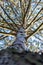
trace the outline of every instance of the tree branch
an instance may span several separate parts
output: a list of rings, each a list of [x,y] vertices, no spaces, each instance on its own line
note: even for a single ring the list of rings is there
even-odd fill
[[[22,16],[22,22],[23,24],[23,18],[25,11],[24,6],[22,4],[22,0],[18,0],[20,1],[20,5]],[[22,26],[22,24],[20,25]]]
[[[26,39],[30,38],[33,34],[37,33],[38,30],[39,32],[39,30],[43,24],[42,22],[39,27],[34,31],[31,32],[30,35],[27,36]]]
[[[15,15],[16,17],[18,13],[16,9],[16,13],[14,10],[11,2],[10,3],[10,7]],[[17,17],[16,20],[19,21],[20,24],[20,21]]]
[[[8,17],[15,25],[18,29],[18,27],[17,24],[12,20],[3,7],[0,5],[4,12]]]
[[[43,18],[43,16],[40,17],[34,21],[32,22],[30,22],[29,26],[27,29],[28,31],[29,28],[30,27],[36,22],[41,19]]]
[[[25,10],[24,12],[25,9],[24,8],[24,3],[23,5],[24,1],[25,0],[18,0],[20,1],[20,4],[22,15],[24,15]]]
[[[42,41],[39,37],[35,36],[36,38],[43,42],[43,39]]]
[[[12,33],[0,32],[0,34],[2,34],[6,36],[16,36],[16,34],[14,33]]]
[[[0,16],[5,22],[6,23],[9,25],[10,29],[17,31],[14,27],[14,29],[11,28],[11,26],[5,18],[1,15]]]
[[[42,0],[39,0],[39,1],[33,10],[29,16],[30,17],[26,20],[30,20],[29,19],[36,8],[40,2]]]
[[[0,35],[0,40],[4,39],[5,38],[9,36],[3,36],[5,35],[1,36]]]
[[[13,32],[14,31],[15,34],[16,32],[15,31],[11,29],[11,28],[6,27],[2,25],[1,24],[0,28],[2,28],[6,30],[7,29],[12,31]]]
[[[34,21],[39,14],[43,9],[42,7],[41,9],[34,18],[30,23],[31,24],[27,24],[29,25],[25,28],[27,29]]]
[[[23,24],[22,25],[26,24],[25,23],[25,18],[27,13],[30,8],[31,2],[31,0],[29,0],[29,1],[25,14],[24,12],[23,20]]]

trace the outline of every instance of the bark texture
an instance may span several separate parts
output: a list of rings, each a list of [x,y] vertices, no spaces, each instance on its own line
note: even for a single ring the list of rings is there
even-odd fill
[[[40,56],[38,53],[33,53],[29,51],[30,52],[24,52],[20,54],[21,53],[17,53],[13,52],[13,50],[9,48],[8,48],[5,50],[0,51],[0,65],[43,65],[43,52]]]

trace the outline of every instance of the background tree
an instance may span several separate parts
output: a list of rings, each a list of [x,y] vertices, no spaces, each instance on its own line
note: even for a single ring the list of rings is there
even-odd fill
[[[40,50],[43,51],[43,4],[42,0],[33,0],[35,1],[31,0],[0,0],[0,46],[3,42],[4,45],[3,46],[2,45],[0,49],[5,48],[9,46],[14,45],[12,47],[18,50],[16,51],[18,52],[22,52],[24,50],[28,51],[30,48],[30,50],[35,52],[39,52]]]

